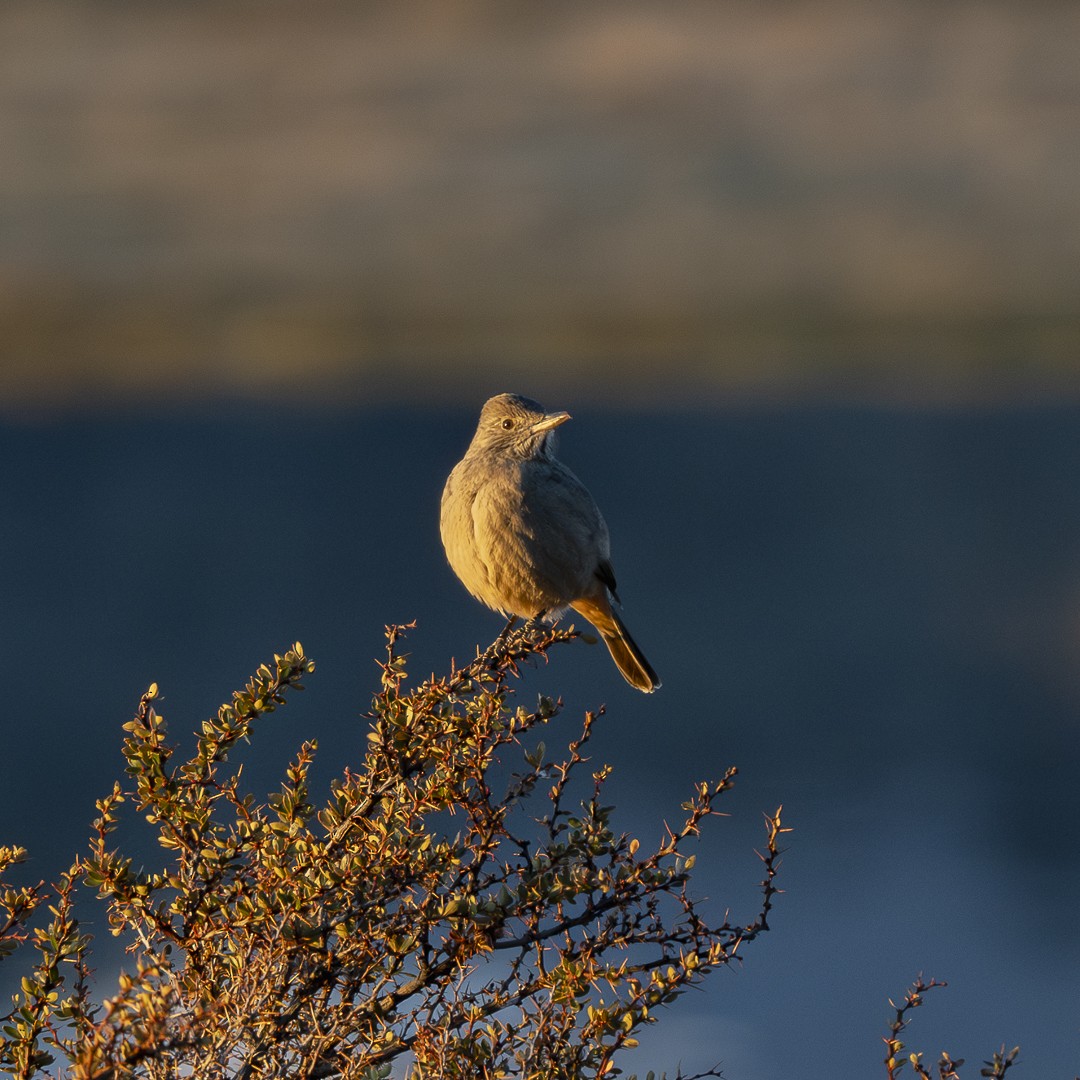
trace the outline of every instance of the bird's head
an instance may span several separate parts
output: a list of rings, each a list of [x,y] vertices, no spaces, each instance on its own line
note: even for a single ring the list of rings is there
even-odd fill
[[[571,418],[568,412],[547,413],[534,401],[515,394],[501,394],[489,399],[483,407],[477,429],[469,451],[497,452],[525,459],[555,455],[555,428]]]

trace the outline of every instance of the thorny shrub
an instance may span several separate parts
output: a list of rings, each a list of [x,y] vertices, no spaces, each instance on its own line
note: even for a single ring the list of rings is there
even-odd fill
[[[766,817],[761,903],[748,922],[712,922],[688,891],[694,857],[685,850],[735,779],[735,769],[697,785],[683,807],[684,821],[650,849],[615,829],[602,793],[609,767],[593,767],[584,752],[600,716],[589,712],[564,750],[551,757],[534,735],[559,713],[559,703],[542,697],[533,709],[517,703],[510,681],[520,666],[575,636],[574,630],[531,626],[509,635],[471,663],[408,689],[401,627],[391,627],[365,757],[331,785],[330,797],[316,809],[307,781],[316,745],[305,741],[265,805],[243,791],[232,754],[315,668],[299,644],[263,667],[201,728],[194,756],[176,765],[153,685],[143,696],[124,743],[128,780],[100,799],[89,850],[52,887],[5,884],[24,851],[0,848],[0,956],[29,941],[38,959],[2,1021],[0,1068],[21,1079],[64,1075],[74,1080],[323,1078],[377,1080],[399,1066],[413,1078],[592,1078],[620,1074],[616,1058],[635,1045],[639,1029],[710,971],[731,962],[769,926],[782,829],[779,811]],[[95,890],[131,957],[114,993],[101,1001],[92,995],[89,943],[74,911],[79,886]],[[163,852],[159,868],[139,868],[112,844],[125,804],[152,824]]]

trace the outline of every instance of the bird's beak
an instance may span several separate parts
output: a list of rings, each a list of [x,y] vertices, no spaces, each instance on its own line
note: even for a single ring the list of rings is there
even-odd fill
[[[554,428],[571,419],[571,415],[566,411],[544,415],[542,419],[531,426],[530,430],[532,434],[541,434]]]

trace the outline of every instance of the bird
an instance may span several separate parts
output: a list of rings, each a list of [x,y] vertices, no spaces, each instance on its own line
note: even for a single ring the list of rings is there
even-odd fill
[[[506,392],[490,398],[482,408],[476,432],[463,458],[452,470],[445,484],[440,507],[440,534],[448,562],[459,579],[477,600],[511,620],[556,620],[568,607],[579,613],[598,631],[626,682],[648,694],[662,686],[660,680],[614,608],[619,604],[607,525],[587,487],[556,457],[556,429],[572,418],[568,412],[547,412],[533,400]]]

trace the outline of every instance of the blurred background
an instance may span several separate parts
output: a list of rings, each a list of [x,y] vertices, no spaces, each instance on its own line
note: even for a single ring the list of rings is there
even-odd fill
[[[611,527],[627,622],[665,681],[651,699],[624,686],[604,650],[577,643],[525,676],[518,692],[563,694],[568,738],[582,709],[608,704],[593,760],[610,762],[621,826],[650,842],[699,780],[737,763],[741,781],[703,842],[696,875],[718,916],[753,917],[763,814],[783,802],[792,833],[772,933],[661,1017],[625,1068],[694,1071],[721,1062],[729,1080],[880,1071],[889,1004],[920,971],[951,983],[914,1016],[910,1045],[979,1062],[1001,1043],[1021,1044],[1021,1075],[1068,1078],[1080,1071],[1079,795],[1075,777],[1080,744],[1080,6],[1068,2],[704,3],[226,3],[12,0],[0,6],[0,548],[7,563],[0,594],[9,670],[0,714],[6,793],[0,841],[30,846],[34,881],[66,869],[121,764],[121,727],[152,680],[180,745],[259,663],[300,638],[319,666],[306,695],[269,719],[247,760],[253,791],[272,787],[301,739],[318,737],[322,784],[360,755],[385,622],[419,620],[410,642],[418,678],[488,643],[502,624],[469,598],[445,565],[437,535],[438,496],[488,394],[512,389],[573,413],[560,454],[594,491]],[[121,961],[104,949],[102,979]]]

